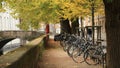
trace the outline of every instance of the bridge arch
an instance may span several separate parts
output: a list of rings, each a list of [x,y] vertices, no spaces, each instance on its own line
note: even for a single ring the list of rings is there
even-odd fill
[[[2,39],[0,42],[0,55],[5,54],[8,52],[12,51],[17,48],[21,46],[22,45],[21,40],[23,39],[19,38],[5,38],[7,39]]]
[[[7,38],[0,41],[0,49],[6,44],[12,40],[16,38]]]

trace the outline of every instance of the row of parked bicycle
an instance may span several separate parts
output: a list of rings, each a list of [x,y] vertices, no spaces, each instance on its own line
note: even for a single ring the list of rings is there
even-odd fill
[[[55,35],[54,40],[56,41],[60,41],[60,45],[62,46],[64,51],[68,53],[68,54],[76,63],[80,63],[85,62],[90,65],[103,64],[107,63],[106,62],[106,47],[102,45],[101,46],[101,41],[99,42],[96,43],[98,44],[94,44],[93,45],[92,40],[86,40],[84,37],[75,35],[71,34],[73,35],[65,33],[63,34],[61,34]]]

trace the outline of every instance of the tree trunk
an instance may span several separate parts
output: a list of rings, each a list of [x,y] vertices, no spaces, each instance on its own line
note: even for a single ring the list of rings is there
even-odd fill
[[[95,34],[94,25],[95,27],[94,18],[94,13],[95,7],[94,9],[95,6],[93,2],[91,5],[91,9],[92,21],[92,41],[94,45],[95,43],[94,44],[95,38]]]
[[[72,21],[72,25],[71,30],[72,28],[72,33],[75,34],[79,35],[79,27],[78,29],[79,25],[79,18],[76,18],[76,19]]]
[[[80,17],[81,25],[81,27],[82,29],[84,24],[83,23],[83,17]]]
[[[112,2],[108,2],[107,0],[103,0],[105,5],[106,22],[105,25],[106,30],[107,44],[107,68],[120,68],[120,7],[119,3],[120,5],[120,0],[112,0]]]
[[[60,21],[61,29],[61,33],[67,33],[71,34],[71,29],[70,24],[68,19],[61,19]]]

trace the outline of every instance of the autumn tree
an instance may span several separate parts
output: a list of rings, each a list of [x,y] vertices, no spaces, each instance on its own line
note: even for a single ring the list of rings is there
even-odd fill
[[[55,7],[51,4],[50,0],[49,1],[45,0],[41,1],[42,0],[34,0],[36,1],[32,0],[28,1],[29,0],[11,0],[13,1],[9,0],[6,0],[7,6],[9,6],[9,8],[11,8],[13,12],[11,14],[14,16],[12,17],[19,18],[21,22],[19,26],[21,29],[28,30],[30,28],[38,29],[39,27],[39,23],[42,22],[49,23],[57,20],[59,18],[55,18],[59,16],[55,14],[57,13],[54,11],[54,8],[57,8]]]
[[[103,4],[101,0],[74,0],[76,1],[71,0],[70,1],[62,3],[64,6],[62,6],[63,11],[62,9],[63,14],[62,12],[63,15],[64,13],[63,17],[66,18],[68,18],[71,22],[72,20],[72,24],[71,28],[72,26],[71,30],[72,28],[72,33],[76,34],[73,32],[76,32],[76,29],[74,28],[79,27],[79,24],[78,22],[79,22],[77,18],[79,18],[80,16],[81,24],[83,24],[82,21],[83,18],[84,20],[84,17],[91,16],[92,17],[93,27],[94,25],[94,14],[100,13],[102,11],[103,13],[103,7],[102,9]],[[93,38],[94,36],[94,30],[93,32]],[[83,25],[80,26],[83,27]],[[77,21],[75,21],[76,19]],[[76,25],[77,23],[78,25]]]
[[[65,23],[68,23],[69,26],[68,27],[64,27],[70,29],[70,26],[69,21],[74,21],[78,19],[74,19],[74,18],[83,17],[89,14],[90,13],[88,9],[89,5],[87,5],[89,2],[85,0],[75,0],[77,1],[69,0],[41,0],[43,1],[39,0],[29,0],[31,1],[25,0],[3,0],[7,3],[7,7],[8,6],[12,9],[13,13],[11,13],[15,18],[19,18],[21,20],[21,24],[18,26],[22,29],[26,30],[30,28],[35,28],[35,29],[39,28],[39,23],[42,22],[48,23],[53,22],[51,23],[56,22],[58,23],[61,19],[62,17],[62,21],[64,18],[64,20],[68,20],[68,22]],[[69,33],[71,33],[70,31]]]
[[[86,3],[86,1],[84,0],[77,0],[75,1],[71,0],[67,0],[65,1],[64,1],[59,4],[61,7],[59,8],[63,9],[58,13],[65,19],[66,19],[71,22],[71,25],[69,24],[71,26],[69,30],[70,30],[70,33],[77,34],[75,33],[79,31],[75,31],[78,29],[75,29],[79,27],[79,17],[83,17],[87,15],[88,15],[89,11],[87,8]],[[62,26],[64,25],[61,25],[61,27]],[[62,23],[64,24],[64,22]],[[65,26],[64,28],[66,28]],[[69,22],[68,21],[68,23],[69,23]],[[62,28],[63,28],[64,27],[62,27]]]

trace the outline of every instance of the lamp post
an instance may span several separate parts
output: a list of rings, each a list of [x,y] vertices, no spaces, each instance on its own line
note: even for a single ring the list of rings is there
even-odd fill
[[[95,5],[94,0],[89,0],[89,1],[91,4],[91,9],[92,21],[92,41],[94,45],[94,38],[95,40],[94,34],[95,36],[94,32],[95,34],[94,29],[95,24],[94,21],[94,15]]]

